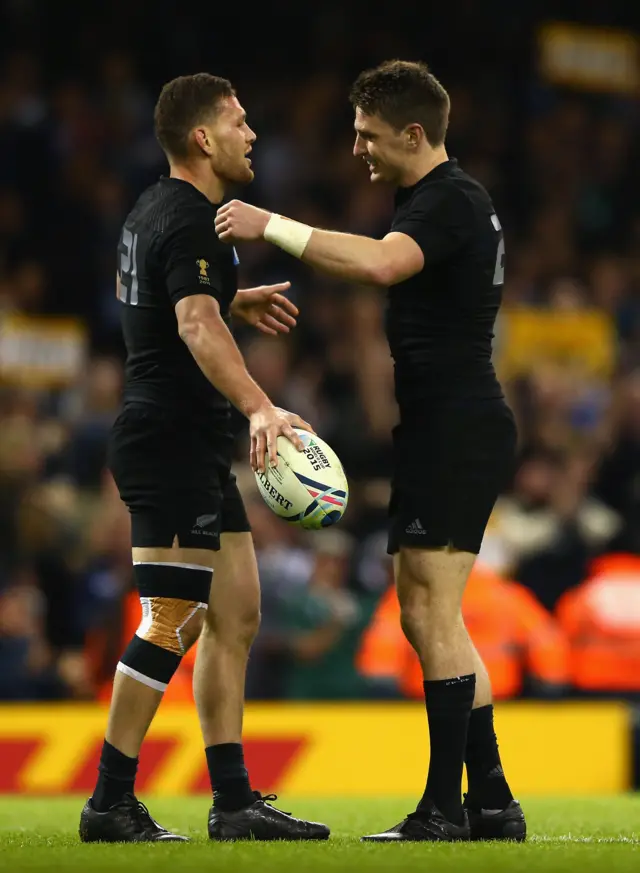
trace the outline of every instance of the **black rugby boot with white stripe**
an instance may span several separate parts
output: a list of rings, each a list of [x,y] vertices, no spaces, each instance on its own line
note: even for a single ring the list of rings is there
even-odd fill
[[[256,799],[250,806],[231,812],[222,810],[212,805],[208,821],[208,831],[210,839],[220,841],[250,840],[271,841],[280,840],[295,841],[328,839],[330,831],[326,825],[295,818],[288,813],[279,810],[266,802],[278,799],[276,795],[262,795],[258,792],[254,792]]]
[[[387,831],[362,837],[361,841],[376,842],[395,842],[408,841],[413,842],[420,841],[443,842],[468,841],[470,837],[470,830],[466,810],[464,814],[464,821],[460,824],[455,824],[447,820],[433,804],[430,809],[418,810],[409,814],[402,822]]]
[[[82,811],[79,830],[80,840],[86,842],[189,842],[187,837],[172,833],[161,826],[152,818],[146,806],[131,794],[126,794],[122,800],[104,812],[98,812],[93,806],[91,799],[87,801]]]

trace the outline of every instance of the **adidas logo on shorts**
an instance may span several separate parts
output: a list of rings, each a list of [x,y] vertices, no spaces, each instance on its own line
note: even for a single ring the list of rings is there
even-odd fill
[[[426,531],[422,525],[421,521],[419,519],[415,519],[414,521],[409,524],[405,531],[407,534],[424,535],[426,534]]]

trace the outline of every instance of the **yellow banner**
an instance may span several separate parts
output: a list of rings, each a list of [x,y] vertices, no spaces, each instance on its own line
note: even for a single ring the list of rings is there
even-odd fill
[[[74,382],[81,374],[85,366],[88,340],[86,328],[81,321],[73,319],[9,314],[2,318],[0,325],[0,381],[7,384],[36,388],[60,388]]]
[[[307,705],[256,704],[248,706],[245,723],[245,750],[254,788],[301,796],[414,796],[421,792],[428,764],[428,735],[424,707],[420,703]],[[630,788],[631,716],[625,704],[607,703],[512,703],[497,706],[496,719],[503,762],[514,790],[523,795],[603,795],[624,792]],[[93,787],[107,711],[99,705],[66,705],[48,706],[0,706],[0,791],[36,794],[90,792]],[[198,721],[193,706],[162,706],[152,725],[141,756],[138,785],[143,794],[180,795],[210,791]]]
[[[523,307],[505,309],[501,315],[500,331],[496,347],[496,366],[501,378],[509,379],[529,373],[541,364],[554,364],[581,374],[608,379],[612,374],[616,358],[616,343],[615,330],[610,317],[600,310],[554,311],[539,308]]]
[[[543,26],[539,32],[539,66],[543,77],[554,84],[593,91],[636,94],[640,91],[640,42],[634,34],[625,30],[602,27],[590,27],[567,23],[554,22]]]

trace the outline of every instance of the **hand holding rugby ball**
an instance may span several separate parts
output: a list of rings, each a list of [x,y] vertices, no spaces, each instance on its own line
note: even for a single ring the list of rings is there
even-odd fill
[[[284,520],[307,529],[318,529],[335,524],[344,514],[348,501],[348,483],[341,463],[336,454],[326,442],[316,435],[299,428],[293,428],[304,444],[304,450],[300,452],[285,436],[277,437],[277,453],[278,463],[276,467],[269,467],[267,459],[264,473],[256,470],[255,475],[260,493],[271,510]]]

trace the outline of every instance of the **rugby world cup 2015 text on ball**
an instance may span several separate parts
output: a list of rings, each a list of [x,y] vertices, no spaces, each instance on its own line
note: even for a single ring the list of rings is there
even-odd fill
[[[330,463],[320,447],[315,442],[304,449],[304,453],[310,462],[313,469],[317,472],[330,467]]]
[[[270,496],[274,498],[276,502],[286,510],[291,509],[293,504],[281,494],[279,492],[269,479],[266,472],[258,471],[257,475],[262,483],[265,490]]]

